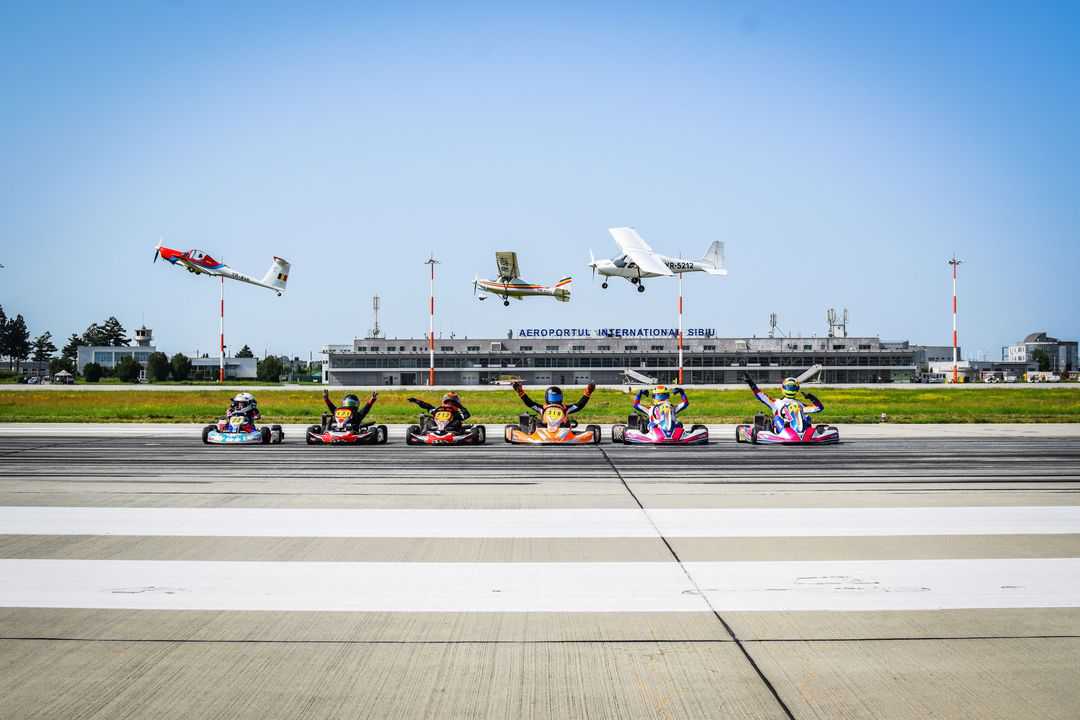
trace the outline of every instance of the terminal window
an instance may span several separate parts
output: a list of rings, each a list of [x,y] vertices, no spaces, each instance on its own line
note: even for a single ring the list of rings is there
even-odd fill
[[[559,346],[557,345],[546,345],[545,348],[546,352],[558,352]]]
[[[454,351],[452,346],[440,346],[440,352],[450,352]]]
[[[520,351],[525,352],[530,352],[533,350],[533,346],[529,345],[521,345],[519,349]]]
[[[586,350],[585,345],[574,345],[570,348],[574,351],[582,351]]]
[[[638,350],[638,346],[636,345],[628,345],[624,346],[624,351],[636,351]]]
[[[649,348],[653,351],[662,351],[664,350],[664,346],[662,345],[653,345]]]

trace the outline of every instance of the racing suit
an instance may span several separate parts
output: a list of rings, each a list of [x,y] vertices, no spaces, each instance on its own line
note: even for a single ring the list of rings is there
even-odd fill
[[[436,406],[416,398],[408,398],[408,401],[417,405],[422,409],[431,414],[440,408],[445,408],[453,411],[454,417],[447,425],[447,429],[453,431],[460,431],[466,421],[471,415],[464,405],[459,402],[451,404],[446,403],[439,406]]]
[[[351,431],[355,433],[359,431],[363,425],[363,420],[369,412],[375,402],[377,396],[373,393],[362,407],[358,409],[352,408],[344,408],[351,410],[351,416],[348,421],[348,425]],[[333,417],[339,408],[330,400],[328,394],[324,394],[323,398],[326,406]]]
[[[642,406],[641,401],[642,396],[646,391],[645,387],[638,391],[633,404],[633,410],[646,418],[649,421],[647,427],[651,428],[652,425],[650,412]],[[675,416],[687,408],[689,404],[687,396],[685,392],[682,388],[675,388],[672,393],[680,396],[679,404],[673,405],[672,411]]]
[[[239,404],[231,401],[226,416],[225,420],[237,415],[241,415],[245,417],[248,423],[254,425],[255,421],[261,419],[261,415],[255,403]]]
[[[757,386],[749,375],[745,373],[744,377],[758,400],[769,408],[773,415],[773,431],[780,434],[789,422],[784,416],[790,417],[793,423],[793,427],[796,431],[801,432],[811,425],[810,419],[804,416],[823,411],[824,407],[820,400],[810,393],[804,392],[803,396],[813,403],[813,407],[808,407],[794,398],[782,398],[773,400]]]
[[[596,385],[591,383],[586,388],[580,399],[575,403],[568,405],[562,403],[554,404],[561,407],[564,411],[564,420],[562,426],[567,427],[571,426],[570,415],[571,415],[583,409],[587,404]],[[546,406],[539,403],[530,398],[524,389],[523,385],[517,382],[513,386],[526,407],[535,412],[542,415],[543,411]]]

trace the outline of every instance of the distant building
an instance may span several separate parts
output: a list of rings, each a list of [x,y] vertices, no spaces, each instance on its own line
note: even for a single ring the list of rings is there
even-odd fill
[[[1018,343],[1003,348],[1002,359],[1007,361],[1027,363],[1036,361],[1035,352],[1041,350],[1046,353],[1050,362],[1049,371],[1056,373],[1070,372],[1078,368],[1078,341],[1062,341],[1056,338],[1049,336],[1044,331],[1031,333]]]
[[[436,380],[439,385],[479,385],[519,378],[527,384],[581,385],[586,383],[619,384],[627,381],[628,371],[667,383],[674,382],[678,371],[677,341],[671,328],[553,329],[520,329],[510,337],[478,339],[437,339],[435,348]],[[916,372],[916,347],[906,342],[882,342],[878,337],[833,337],[717,338],[713,329],[688,329],[684,338],[684,379],[686,384],[738,383],[747,371],[759,382],[776,383],[817,363],[825,366],[819,380],[831,383],[898,382],[911,380]],[[426,385],[429,359],[426,339],[356,338],[351,345],[327,345],[322,349],[328,359],[323,366],[323,381],[335,385]]]
[[[225,378],[230,379],[251,379],[257,377],[257,360],[253,358],[245,358],[225,357]],[[219,357],[204,357],[200,358],[192,358],[192,379],[218,379],[220,365]]]
[[[85,366],[91,362],[99,364],[104,368],[114,369],[123,357],[131,357],[141,366],[140,379],[144,379],[147,361],[150,355],[158,351],[153,344],[152,329],[143,326],[134,330],[135,346],[78,346],[77,367],[79,374],[83,374]],[[255,378],[256,359],[252,358],[226,358],[225,369],[226,378]],[[219,358],[192,358],[193,378],[217,379],[218,374]]]

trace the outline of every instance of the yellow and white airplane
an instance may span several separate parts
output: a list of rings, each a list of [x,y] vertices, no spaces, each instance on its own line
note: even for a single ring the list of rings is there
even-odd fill
[[[564,277],[552,286],[533,284],[523,281],[520,276],[516,253],[512,251],[496,251],[496,258],[498,273],[498,280],[481,279],[477,276],[474,280],[474,292],[479,300],[485,300],[489,293],[503,298],[503,306],[510,306],[509,298],[519,299],[535,296],[550,296],[561,302],[570,301],[572,277]]]

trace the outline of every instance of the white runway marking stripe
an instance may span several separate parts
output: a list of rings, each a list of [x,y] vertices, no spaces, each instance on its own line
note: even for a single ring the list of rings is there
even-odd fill
[[[680,612],[707,610],[703,600],[676,563],[392,563],[1,560],[0,607],[21,607],[198,610],[445,612]],[[1080,607],[1080,559],[740,562],[687,563],[688,569],[718,611],[788,611],[815,610],[859,611],[982,608]]]
[[[1080,534],[1080,506],[1037,506],[1033,507],[962,507],[654,509],[646,514],[637,509],[501,509],[497,510],[369,509],[115,508],[81,507],[0,507],[0,535],[98,535],[269,537],[570,538],[656,537],[650,516],[666,537],[785,537],[924,535]]]

